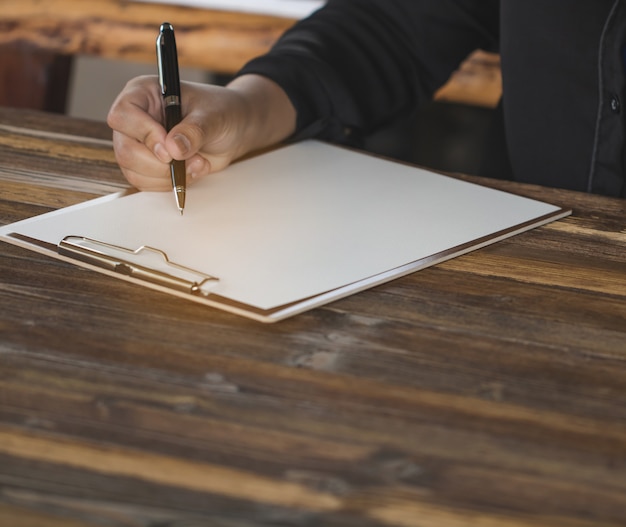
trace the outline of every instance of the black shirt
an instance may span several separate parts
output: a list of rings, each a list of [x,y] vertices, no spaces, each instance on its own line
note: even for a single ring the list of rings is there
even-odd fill
[[[251,61],[240,73],[259,73],[272,79],[284,88],[297,110],[299,137],[316,136],[343,143],[372,133],[428,100],[466,57],[477,48],[501,53],[503,82],[502,110],[506,142],[514,180],[616,196],[626,196],[624,172],[624,116],[626,100],[624,55],[626,43],[626,0],[330,0],[326,6],[288,31],[267,55]]]

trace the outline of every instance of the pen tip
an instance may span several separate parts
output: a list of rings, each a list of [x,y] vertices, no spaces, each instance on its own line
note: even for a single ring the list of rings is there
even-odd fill
[[[186,191],[183,186],[177,185],[174,189],[174,193],[177,207],[182,217],[184,211],[185,203],[185,197]]]

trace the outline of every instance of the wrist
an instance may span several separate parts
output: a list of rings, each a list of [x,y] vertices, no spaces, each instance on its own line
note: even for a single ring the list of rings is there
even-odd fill
[[[265,77],[258,75],[249,74],[238,77],[228,84],[228,88],[236,92],[242,99],[242,125],[240,145],[237,158],[252,151],[274,145],[284,140],[294,133],[296,124],[296,112],[288,97],[281,87],[273,81]]]

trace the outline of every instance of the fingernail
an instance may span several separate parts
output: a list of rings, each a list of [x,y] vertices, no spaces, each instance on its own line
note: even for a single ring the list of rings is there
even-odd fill
[[[183,154],[184,155],[190,150],[191,146],[189,141],[185,136],[181,134],[178,134],[174,136],[174,140],[179,149],[182,155]]]
[[[200,159],[194,159],[193,161],[187,164],[187,172],[191,177],[195,178],[199,176],[203,169],[206,162]]]
[[[159,143],[157,143],[154,147],[153,152],[156,157],[161,161],[165,163],[169,162],[171,159],[168,153],[163,144]]]

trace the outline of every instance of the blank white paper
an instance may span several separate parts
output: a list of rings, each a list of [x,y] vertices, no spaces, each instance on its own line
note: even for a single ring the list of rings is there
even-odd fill
[[[560,209],[552,205],[462,181],[424,170],[311,140],[292,145],[237,163],[189,187],[184,215],[180,217],[172,193],[139,192],[119,198],[102,198],[0,228],[0,236],[14,232],[56,245],[67,235],[84,236],[131,249],[148,246],[164,251],[173,262],[220,278],[214,292],[235,301],[266,310],[351,284],[514,227]]]

